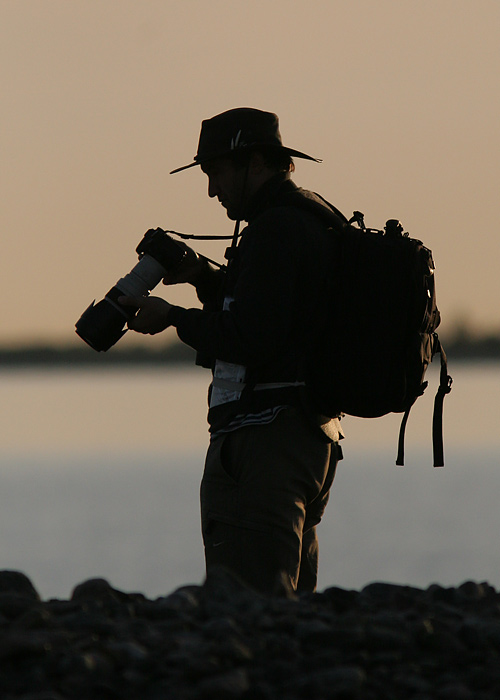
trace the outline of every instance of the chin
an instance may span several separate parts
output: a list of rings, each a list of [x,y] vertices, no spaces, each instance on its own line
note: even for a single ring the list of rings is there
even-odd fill
[[[229,219],[233,221],[236,221],[238,217],[237,216],[235,212],[230,209],[226,209],[226,214]]]

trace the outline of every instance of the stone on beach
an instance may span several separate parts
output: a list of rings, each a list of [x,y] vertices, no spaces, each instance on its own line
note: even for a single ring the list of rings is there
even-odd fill
[[[4,700],[163,700],[170,697],[176,700],[304,700],[435,700],[496,700],[500,695],[500,593],[486,583],[469,581],[457,587],[444,587],[434,584],[425,589],[380,582],[373,583],[358,591],[332,587],[318,593],[302,595],[263,596],[249,589],[224,571],[214,572],[203,585],[184,586],[154,601],[139,593],[125,593],[114,588],[105,579],[91,579],[76,586],[70,600],[41,600],[30,580],[20,572],[0,571],[0,697]]]

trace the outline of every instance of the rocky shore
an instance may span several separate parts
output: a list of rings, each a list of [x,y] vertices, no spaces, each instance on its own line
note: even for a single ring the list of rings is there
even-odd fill
[[[220,571],[201,586],[186,586],[153,601],[140,594],[119,592],[102,579],[92,579],[77,586],[69,600],[42,601],[29,579],[20,572],[4,571],[0,573],[0,699],[5,700],[303,700],[497,700],[500,696],[500,594],[486,583],[467,582],[454,589],[433,585],[426,589],[375,582],[358,591],[331,587],[320,593],[303,596],[262,597]]]

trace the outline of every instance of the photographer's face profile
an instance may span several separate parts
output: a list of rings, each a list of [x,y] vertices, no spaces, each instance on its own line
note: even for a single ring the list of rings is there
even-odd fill
[[[228,218],[235,220],[239,218],[244,218],[247,203],[260,186],[273,174],[265,165],[259,153],[254,153],[250,158],[248,165],[235,164],[231,158],[217,158],[202,165],[202,169],[208,178],[208,195],[211,199],[216,197],[220,203],[226,210]]]
[[[219,158],[208,162],[203,166],[203,170],[208,178],[208,196],[211,198],[217,198],[221,205],[225,208],[230,219],[237,219],[237,209],[240,204],[243,185],[244,169],[237,167],[230,158]]]

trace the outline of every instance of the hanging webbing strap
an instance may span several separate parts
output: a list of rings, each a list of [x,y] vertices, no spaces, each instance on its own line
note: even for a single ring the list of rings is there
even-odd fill
[[[439,387],[435,397],[434,404],[432,430],[433,452],[433,467],[444,467],[443,420],[443,410],[444,398],[451,391],[452,379],[448,374],[447,363],[447,358],[436,333],[433,337],[434,344],[433,355],[439,353],[441,362]],[[411,408],[411,405],[405,412],[402,419],[399,433],[398,446],[398,451],[396,461],[396,466],[404,466],[404,442],[406,426]],[[427,386],[427,382],[423,382],[421,390],[421,395]]]
[[[396,461],[396,466],[404,466],[404,441],[406,426],[411,408],[411,405],[405,412],[402,419],[400,427],[398,442],[398,451]]]
[[[434,467],[444,467],[443,427],[443,411],[444,397],[451,392],[452,378],[448,375],[447,362],[447,358],[445,353],[437,336],[435,334],[436,352],[440,353],[441,360],[440,379],[439,387],[434,400],[433,427],[432,431],[433,441]]]

